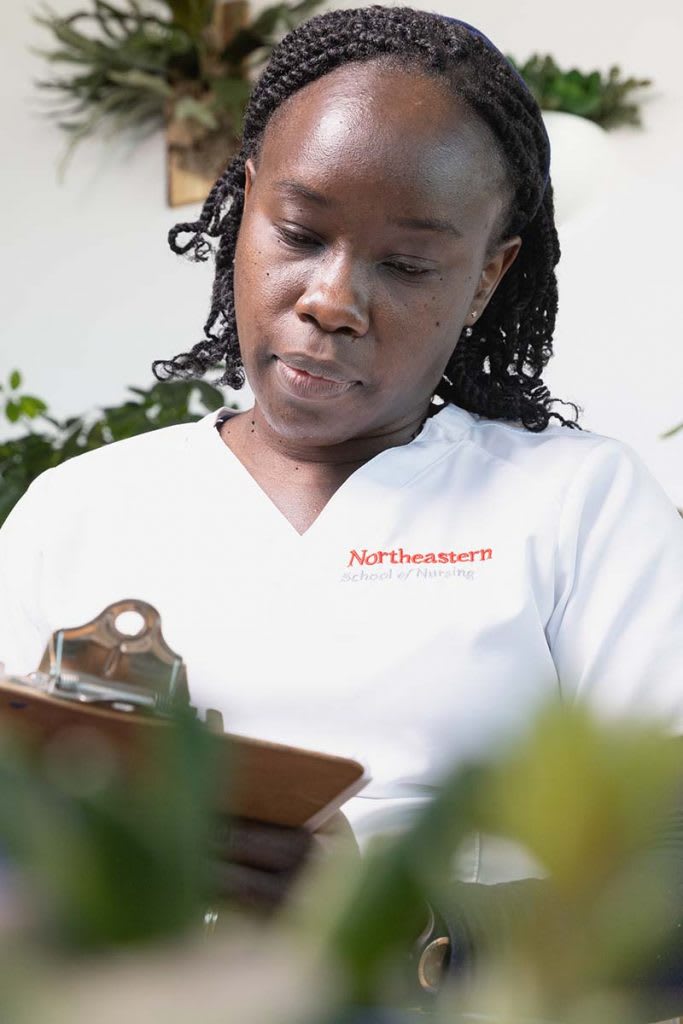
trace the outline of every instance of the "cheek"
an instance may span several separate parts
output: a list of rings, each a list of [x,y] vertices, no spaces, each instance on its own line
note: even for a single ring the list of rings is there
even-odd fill
[[[240,335],[252,333],[254,326],[268,324],[271,330],[277,327],[277,322],[295,303],[301,283],[283,261],[277,243],[255,225],[248,223],[241,228],[235,255],[234,284],[237,323]]]
[[[261,255],[253,248],[248,250],[249,256],[244,259],[238,246],[236,252],[234,270],[234,288],[235,316],[240,347],[245,363],[249,358],[250,352],[257,347],[259,338],[263,333],[264,325],[268,318],[267,308],[272,300],[268,280],[261,267]],[[247,252],[246,243],[243,252]]]
[[[468,305],[463,311],[463,299],[454,293],[454,287],[444,288],[444,281],[437,281],[434,287],[425,289],[423,294],[409,303],[403,304],[392,312],[390,330],[397,343],[387,355],[388,360],[402,367],[403,371],[427,379],[439,378],[455,347],[462,329]]]

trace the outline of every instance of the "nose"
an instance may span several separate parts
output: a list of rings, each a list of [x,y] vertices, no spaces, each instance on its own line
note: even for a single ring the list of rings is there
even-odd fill
[[[313,270],[304,290],[295,304],[295,311],[302,320],[315,323],[324,333],[349,332],[355,337],[362,337],[369,329],[368,287],[361,267],[351,259],[348,253],[341,253],[335,256],[330,253]]]

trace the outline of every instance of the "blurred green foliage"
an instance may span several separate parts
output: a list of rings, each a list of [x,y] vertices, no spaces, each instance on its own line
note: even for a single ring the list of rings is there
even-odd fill
[[[633,98],[633,94],[652,84],[650,79],[624,78],[618,66],[612,66],[606,75],[597,70],[587,73],[574,68],[567,70],[561,69],[551,55],[534,54],[522,64],[511,57],[507,57],[520,73],[543,110],[567,112],[589,119],[607,129],[627,124],[639,126],[641,122],[638,104]]]
[[[680,787],[681,749],[657,729],[633,725],[599,725],[581,708],[553,707],[540,716],[528,736],[491,762],[456,769],[408,835],[378,846],[366,863],[337,920],[330,925],[330,945],[348,971],[347,988],[358,1003],[389,1002],[401,988],[395,969],[397,951],[408,948],[424,921],[425,899],[463,924],[480,956],[479,974],[454,988],[459,1009],[494,997],[479,988],[482,979],[494,977],[493,988],[511,973],[526,979],[528,1005],[519,1007],[519,1016],[555,1019],[569,1013],[573,1004],[590,993],[618,992],[651,964],[681,920],[680,898],[675,899],[683,873],[679,851],[656,845]],[[474,831],[517,841],[551,876],[546,882],[505,886],[453,884],[453,857],[464,839]]]
[[[31,903],[38,927],[37,938],[56,947],[89,951],[173,936],[199,922],[207,896],[206,862],[211,784],[211,751],[208,735],[194,716],[179,713],[173,725],[150,729],[145,763],[151,769],[132,780],[126,771],[120,752],[92,729],[67,732],[52,739],[39,758],[30,754],[5,734],[0,737],[0,836],[4,850],[21,868],[30,884]]]
[[[361,863],[335,858],[311,868],[281,916],[256,926],[233,914],[222,918],[204,953],[187,946],[187,965],[160,946],[156,960],[136,973],[137,996],[149,1009],[193,991],[192,1019],[233,1019],[304,1024],[349,1020],[355,1005],[413,1008],[418,1001],[411,947],[424,921],[426,900],[464,922],[478,952],[472,969],[448,983],[430,1007],[438,1024],[469,1019],[468,1012],[495,1021],[565,1021],[581,1024],[629,1024],[649,1019],[633,982],[674,933],[680,908],[670,893],[681,881],[680,855],[657,843],[680,783],[680,753],[676,744],[655,728],[596,723],[584,710],[553,707],[544,712],[525,735],[488,761],[458,768],[449,776],[406,834],[376,840]],[[140,942],[185,933],[200,922],[205,887],[201,856],[210,817],[211,763],[199,731],[186,721],[155,754],[158,769],[125,785],[104,754],[104,769],[93,750],[69,752],[68,745],[31,764],[5,744],[0,751],[0,839],[38,898],[39,913],[24,951],[40,982],[39,948],[70,949],[69,997],[75,1006],[90,983],[86,951],[109,948],[140,950]],[[477,831],[521,841],[551,875],[529,893],[528,882],[482,886],[452,881],[452,861],[466,837]],[[294,1014],[303,983],[310,984],[308,1013]],[[122,992],[131,971],[130,964],[120,968]],[[167,1012],[145,1020],[182,1020]],[[226,959],[217,977],[215,950]],[[50,980],[51,1007],[61,998]],[[213,982],[206,986],[206,972],[212,964]],[[71,1023],[89,1019],[85,1008]]]
[[[0,442],[0,525],[34,479],[41,473],[75,456],[98,448],[108,443],[128,438],[155,429],[179,423],[193,422],[224,405],[224,397],[219,389],[204,381],[184,381],[157,383],[146,389],[129,387],[131,397],[122,403],[81,415],[60,420],[50,415],[47,404],[40,398],[22,392],[22,380],[20,372],[14,369],[4,386],[0,384],[0,418],[4,417],[12,424],[25,428],[23,433]]]

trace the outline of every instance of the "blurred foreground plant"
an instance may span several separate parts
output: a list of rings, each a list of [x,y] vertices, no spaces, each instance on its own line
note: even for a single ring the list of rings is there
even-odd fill
[[[223,392],[204,381],[185,381],[157,383],[146,389],[130,387],[131,397],[120,404],[61,420],[50,415],[47,404],[40,398],[22,392],[22,377],[18,370],[14,370],[4,385],[0,384],[0,411],[10,423],[24,428],[24,434],[0,442],[0,525],[33,480],[41,473],[60,464],[70,458],[98,448],[106,444],[169,425],[197,421],[202,415],[220,408],[224,403]]]
[[[330,947],[347,970],[347,989],[359,1003],[390,1003],[403,991],[396,953],[408,948],[424,921],[425,899],[458,923],[476,952],[474,969],[448,986],[442,999],[449,1013],[489,1010],[510,1020],[525,1018],[564,1019],[589,997],[596,997],[605,1015],[607,1003],[614,997],[619,1022],[638,978],[644,978],[683,919],[681,850],[666,846],[666,823],[680,785],[680,746],[659,731],[633,725],[598,725],[582,709],[552,708],[540,717],[528,736],[493,762],[459,769],[446,782],[408,835],[387,843],[378,843],[334,922],[328,922]],[[453,858],[463,840],[474,831],[518,841],[547,871],[550,878],[487,886],[452,882]]]
[[[92,960],[72,959],[56,973],[35,959],[37,988],[25,998],[40,1009],[40,1024],[133,1018],[144,1004],[146,1022],[241,1020],[239,1024],[320,1024],[350,1020],[355,1006],[393,1007],[396,1014],[418,1002],[410,949],[424,921],[425,900],[461,922],[477,953],[471,968],[449,982],[431,1008],[436,1022],[466,1021],[468,1012],[499,1021],[560,1020],[580,1024],[623,1024],[661,1018],[641,1002],[640,982],[661,951],[670,949],[680,912],[681,854],[660,841],[680,783],[679,747],[655,728],[596,724],[583,710],[551,708],[542,715],[525,736],[490,761],[455,769],[406,835],[376,841],[358,868],[342,857],[310,870],[287,909],[266,925],[223,914],[205,951],[196,944],[144,958],[134,943],[155,934],[180,934],[196,908],[198,858],[203,814],[190,799],[196,774],[194,736],[182,739],[175,765],[164,763],[168,786],[153,791],[165,807],[148,806],[148,821],[136,797],[121,829],[122,806],[99,792],[74,792],[51,770],[39,779],[6,764],[0,777],[0,831],[21,869],[30,871],[33,889],[52,907],[50,932],[39,935],[43,943],[78,937],[81,947],[129,944],[131,958],[99,961],[96,985]],[[523,844],[546,868],[551,878],[488,886],[452,882],[452,859],[467,836],[476,831],[504,836]],[[153,896],[147,899],[139,880],[149,879]],[[117,995],[110,1013],[102,993]],[[122,886],[123,867],[134,882]],[[85,930],[81,921],[98,923]]]
[[[90,726],[57,734],[38,754],[24,750],[15,739],[0,733],[0,840],[3,850],[23,874],[31,917],[38,928],[36,938],[57,948],[87,951],[175,936],[200,921],[207,896],[205,869],[211,790],[211,750],[206,731],[188,711],[172,725],[150,729],[144,759],[146,770],[130,777],[121,753]]]

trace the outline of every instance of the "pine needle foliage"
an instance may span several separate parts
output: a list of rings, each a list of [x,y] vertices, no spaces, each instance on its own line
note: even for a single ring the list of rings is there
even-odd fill
[[[161,128],[164,121],[178,119],[189,122],[195,138],[232,124],[238,131],[250,89],[250,73],[266,60],[276,40],[315,9],[322,0],[301,0],[293,5],[283,1],[265,9],[251,21],[236,30],[227,41],[215,27],[225,5],[216,0],[89,0],[89,6],[64,17],[47,7],[34,18],[52,37],[52,45],[37,52],[47,61],[51,73],[36,84],[48,98],[48,112],[70,139],[68,155],[76,144],[104,129],[112,134],[128,130],[139,136]]]

